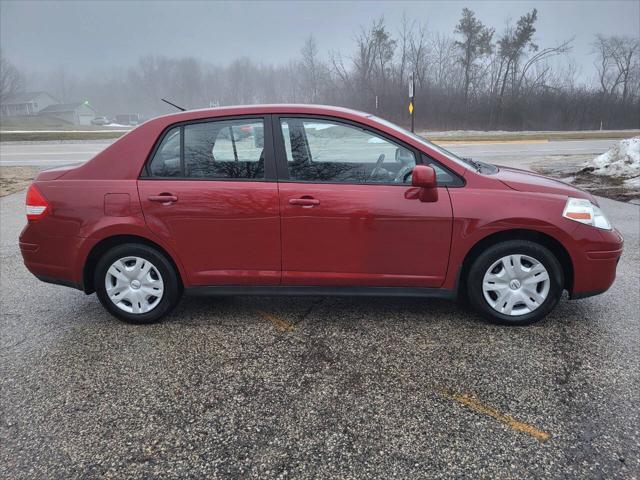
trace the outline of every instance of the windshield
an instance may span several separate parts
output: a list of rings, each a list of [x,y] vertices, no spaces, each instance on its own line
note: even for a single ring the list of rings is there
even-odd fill
[[[404,129],[393,123],[372,115],[369,118],[394,130],[397,132],[407,135],[429,148],[438,152],[447,158],[464,167],[472,169],[478,171],[478,165],[469,159],[463,158],[429,141],[424,138]]]

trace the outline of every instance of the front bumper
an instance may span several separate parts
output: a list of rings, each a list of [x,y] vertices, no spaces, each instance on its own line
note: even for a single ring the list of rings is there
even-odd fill
[[[596,229],[588,226],[581,226],[579,233],[580,237],[578,242],[581,248],[573,254],[574,272],[574,278],[573,287],[570,294],[570,299],[578,299],[601,294],[608,290],[615,281],[617,267],[623,251],[623,237],[614,229],[609,231]]]

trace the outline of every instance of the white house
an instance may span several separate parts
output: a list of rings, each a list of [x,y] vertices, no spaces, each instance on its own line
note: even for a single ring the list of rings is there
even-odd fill
[[[50,105],[44,109],[40,110],[39,114],[58,118],[73,124],[84,125],[90,125],[92,120],[96,118],[97,111],[86,102],[75,102],[77,103],[59,104]]]
[[[37,92],[25,92],[14,95],[1,102],[0,109],[0,115],[5,116],[19,116],[36,115],[42,110],[53,104],[59,104],[58,100],[46,92],[41,91]]]

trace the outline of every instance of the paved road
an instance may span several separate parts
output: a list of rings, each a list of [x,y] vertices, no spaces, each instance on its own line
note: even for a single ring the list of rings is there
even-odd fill
[[[0,165],[9,166],[24,165],[46,167],[52,167],[75,163],[85,162],[111,144],[112,140],[97,140],[93,141],[83,141],[75,142],[71,141],[59,142],[0,142]]]
[[[0,478],[319,478],[638,478],[640,474],[640,294],[639,207],[603,199],[602,205],[627,240],[614,287],[602,296],[573,302],[564,299],[546,321],[530,327],[508,328],[489,325],[458,304],[427,299],[270,298],[187,299],[165,323],[146,327],[122,324],[105,313],[94,296],[37,281],[23,266],[16,241],[23,223],[23,194],[0,198],[0,413]]]
[[[528,162],[535,157],[579,155],[600,155],[619,142],[619,140],[564,140],[562,141],[552,141],[541,143],[495,143],[491,144],[477,143],[468,143],[442,144],[448,149],[460,155],[499,164],[520,165]]]
[[[462,155],[488,161],[501,162],[513,160],[517,162],[532,157],[542,157],[552,155],[574,155],[591,154],[596,155],[604,152],[617,142],[616,140],[572,140],[568,141],[553,141],[546,143],[467,143],[443,144],[453,151]],[[0,143],[0,165],[8,166],[15,165],[27,165],[47,167],[53,167],[73,163],[85,162],[112,142],[108,140],[101,141],[67,142]]]

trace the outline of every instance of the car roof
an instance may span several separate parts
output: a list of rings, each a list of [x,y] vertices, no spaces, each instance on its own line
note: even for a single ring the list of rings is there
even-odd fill
[[[154,119],[171,123],[191,120],[203,118],[212,118],[226,116],[265,114],[273,113],[276,114],[309,114],[334,116],[346,118],[358,118],[362,119],[371,118],[371,114],[352,109],[341,107],[322,105],[298,104],[258,104],[254,105],[242,105],[190,110],[161,116]]]

